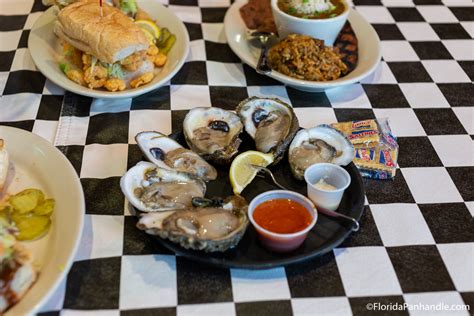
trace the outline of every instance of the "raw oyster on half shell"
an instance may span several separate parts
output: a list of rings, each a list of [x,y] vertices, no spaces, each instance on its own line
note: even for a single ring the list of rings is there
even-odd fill
[[[290,145],[288,157],[291,169],[294,176],[298,179],[302,180],[306,169],[313,164],[325,162],[341,165],[347,165],[354,159],[355,151],[353,144],[347,139],[345,135],[328,125],[323,124],[309,129],[301,129],[296,135]]]
[[[254,139],[257,150],[266,153],[272,153],[274,156],[274,164],[278,163],[284,155],[291,141],[298,130],[299,126],[298,120],[291,106],[278,99],[272,98],[265,98],[251,97],[241,102],[238,106],[236,110],[243,122],[246,132]]]
[[[137,224],[138,228],[145,231],[149,234],[158,236],[178,244],[187,249],[202,250],[206,252],[222,252],[237,245],[244,234],[249,222],[247,215],[247,203],[241,196],[233,196],[218,206],[194,207],[190,207],[183,210],[179,210],[164,212],[143,214]]]
[[[183,123],[183,130],[186,141],[190,148],[205,159],[213,161],[222,164],[227,164],[238,151],[241,140],[239,136],[243,128],[242,123],[237,115],[229,111],[219,108],[213,107],[209,108],[199,107],[190,110],[186,116]]]
[[[135,138],[138,145],[147,158],[149,160],[159,166],[164,168],[168,167],[180,172],[186,172],[191,174],[206,181],[214,180],[217,176],[217,172],[215,168],[194,152],[181,146],[181,145],[174,140],[161,133],[152,131],[138,133]]]
[[[206,186],[203,180],[194,177],[190,174],[160,167],[150,162],[139,162],[136,166],[132,167],[121,179],[120,185],[122,191],[130,203],[141,212],[154,212],[181,209],[185,209],[192,206],[192,199],[195,197],[204,197]]]

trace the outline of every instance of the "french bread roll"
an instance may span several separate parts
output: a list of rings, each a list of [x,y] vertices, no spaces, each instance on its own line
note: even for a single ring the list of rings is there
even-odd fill
[[[58,12],[58,19],[54,27],[54,31],[56,35],[77,48],[96,57],[100,61],[108,63],[113,63],[123,59],[138,51],[149,48],[149,43],[145,35],[141,29],[133,23],[133,21],[119,10],[103,2],[103,16],[100,15],[100,7],[97,0],[81,0],[70,5]]]

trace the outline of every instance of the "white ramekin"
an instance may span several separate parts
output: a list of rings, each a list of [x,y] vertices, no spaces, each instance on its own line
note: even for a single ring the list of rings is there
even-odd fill
[[[305,180],[307,183],[307,193],[309,198],[319,209],[333,211],[337,209],[341,201],[344,192],[351,182],[351,178],[348,172],[343,168],[337,165],[329,163],[317,163],[307,168],[304,175]],[[320,179],[324,179],[324,181],[336,187],[336,190],[325,190],[317,188],[315,185]]]

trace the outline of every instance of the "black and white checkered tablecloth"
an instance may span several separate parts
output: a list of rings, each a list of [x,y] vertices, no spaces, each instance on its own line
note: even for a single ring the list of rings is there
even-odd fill
[[[74,314],[78,313],[139,315],[307,315],[326,314],[343,315],[368,313],[366,303],[376,303],[470,305],[474,310],[474,167],[473,138],[474,10],[471,0],[354,0],[355,7],[374,27],[382,40],[383,58],[374,75],[357,84],[325,93],[307,93],[287,88],[278,82],[258,75],[235,56],[227,45],[223,30],[223,17],[231,0],[170,0],[165,2],[185,23],[190,35],[191,49],[187,62],[171,82],[156,91],[135,99],[115,101],[94,100],[67,93],[50,82],[36,70],[27,47],[28,31],[45,9],[39,0],[0,0],[0,124],[20,127],[42,136],[63,150],[79,173],[85,193],[87,206],[84,233],[80,248],[67,279],[43,309],[53,314]],[[231,109],[241,100],[251,95],[274,96],[292,103],[303,127],[338,121],[388,117],[400,144],[399,168],[394,181],[364,181],[367,200],[360,230],[331,253],[304,264],[262,271],[212,268],[177,257],[135,228],[135,218],[131,217],[119,188],[119,177],[142,157],[133,136],[141,130],[159,130],[166,133],[179,129],[187,110],[196,106],[215,106]],[[415,316],[423,311],[411,311]]]

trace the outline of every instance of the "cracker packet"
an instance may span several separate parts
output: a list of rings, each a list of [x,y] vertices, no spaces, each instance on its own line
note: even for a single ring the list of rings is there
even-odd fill
[[[363,177],[374,179],[391,179],[395,176],[399,149],[396,138],[392,133],[387,118],[374,120],[374,119],[358,121],[345,122],[330,124],[335,128],[342,132],[352,143],[355,149],[355,157],[353,161],[358,168]]]

